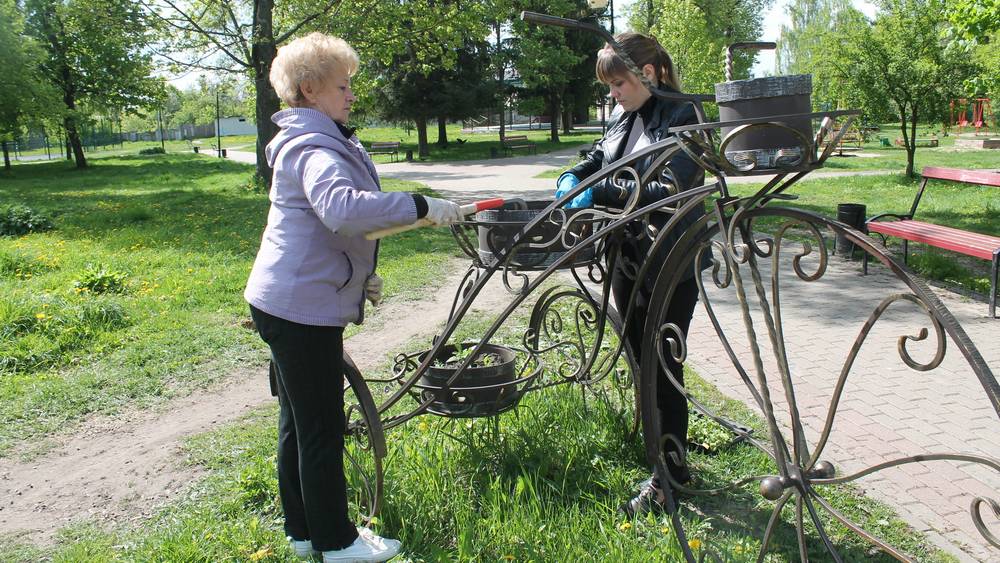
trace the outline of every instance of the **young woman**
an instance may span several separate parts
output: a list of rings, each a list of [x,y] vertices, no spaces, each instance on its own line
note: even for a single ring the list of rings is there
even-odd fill
[[[280,495],[285,515],[285,531],[296,554],[305,558],[321,552],[324,561],[385,561],[396,555],[401,547],[397,540],[384,539],[350,521],[343,464],[344,428],[343,328],[350,322],[361,323],[365,298],[376,304],[381,298],[382,281],[375,273],[378,245],[363,238],[365,233],[427,217],[440,226],[462,219],[458,204],[409,193],[381,193],[377,171],[358,139],[346,125],[354,98],[349,84],[360,63],[357,53],[342,39],[314,33],[282,46],[273,62],[269,78],[280,98],[290,107],[271,118],[281,129],[265,149],[273,174],[267,225],[244,295],[260,335],[270,348],[280,409],[277,465]]]
[[[630,72],[624,60],[608,46],[599,52],[596,68],[597,79],[610,86],[610,94],[618,102],[605,136],[582,162],[565,173],[557,181],[557,197],[567,193],[583,179],[625,157],[667,137],[672,127],[698,123],[692,103],[658,99]],[[637,358],[656,351],[642,349],[643,333],[652,291],[659,268],[653,266],[644,280],[635,279],[634,270],[626,264],[639,265],[649,256],[653,242],[642,232],[643,226],[637,221],[624,237],[620,258],[612,272],[612,292],[620,312],[624,314],[634,286],[639,285],[636,304],[624,334]],[[672,437],[665,440],[666,459],[672,479],[680,483],[691,480],[686,465],[676,462],[686,449],[688,418],[686,400],[663,373],[658,382],[657,400],[663,433]],[[648,80],[660,89],[679,93],[679,86],[671,59],[656,39],[635,33],[622,33],[616,40]],[[640,188],[639,205],[644,206],[702,183],[704,176],[701,168],[682,152],[677,152],[667,164],[672,181],[668,182],[662,175]],[[623,209],[636,187],[634,181],[620,180],[614,184],[609,178],[584,191],[572,200],[570,207],[602,206]],[[698,291],[693,268],[688,270],[673,294],[664,323],[675,323],[686,335],[698,298]],[[629,517],[659,507],[665,500],[661,484],[655,475],[643,484],[637,496],[621,506]],[[652,259],[662,263],[677,242],[680,233],[704,215],[704,208],[697,208],[682,218]],[[674,378],[683,384],[683,368],[666,352],[667,366]],[[673,217],[667,212],[653,212],[650,223],[660,229]],[[650,156],[633,164],[641,175],[651,166],[654,156]],[[702,270],[710,265],[710,258],[706,253],[698,265]]]

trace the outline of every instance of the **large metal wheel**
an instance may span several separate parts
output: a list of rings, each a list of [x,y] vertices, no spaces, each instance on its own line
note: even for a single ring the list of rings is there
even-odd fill
[[[673,489],[683,495],[710,495],[754,484],[762,497],[774,507],[763,533],[757,561],[763,561],[770,551],[775,530],[789,515],[783,512],[793,506],[799,558],[804,562],[820,547],[830,561],[845,561],[841,547],[829,532],[831,525],[848,531],[846,537],[860,538],[898,561],[920,560],[920,553],[907,553],[873,534],[836,509],[826,496],[826,488],[899,466],[918,462],[945,461],[976,464],[1000,474],[1000,460],[966,453],[900,452],[898,457],[843,476],[837,474],[837,459],[829,459],[828,441],[844,387],[860,350],[886,310],[904,303],[922,312],[925,324],[897,338],[899,359],[915,371],[932,371],[941,364],[949,339],[971,367],[992,406],[1000,418],[1000,384],[958,322],[927,286],[862,233],[843,224],[806,211],[779,207],[742,207],[738,201],[717,216],[730,216],[724,229],[705,218],[698,227],[684,232],[659,274],[645,327],[644,352],[640,365],[640,398],[646,454],[663,482],[671,482],[663,447],[672,437],[662,435],[655,396],[668,353],[681,362],[686,357],[685,336],[663,319],[683,269],[691,268],[699,253],[713,251],[714,268],[698,274],[700,298],[724,350],[733,363],[734,373],[747,386],[767,435],[758,441],[713,412],[670,376],[668,384],[678,388],[698,411],[722,424],[767,455],[773,464],[771,474],[742,476],[725,488],[702,492],[672,481]],[[873,310],[852,342],[834,389],[821,432],[806,433],[795,389],[796,375],[787,358],[793,341],[782,328],[782,288],[787,278],[802,283],[816,282],[827,273],[827,234],[842,235],[888,267],[909,292],[888,294]],[[745,330],[725,332],[705,289],[712,285],[714,291],[735,292]],[[977,496],[971,499],[971,518],[987,543],[1000,547],[995,534],[986,528],[980,511],[988,507],[1000,513],[996,500]],[[676,498],[667,493],[675,532],[689,562],[698,560],[688,545]],[[908,349],[910,343],[929,339],[934,356],[926,361],[915,360]],[[779,273],[788,261],[781,262],[782,253],[791,254],[791,274],[783,278]],[[734,350],[737,346],[749,351],[753,361],[746,366]],[[767,222],[769,235],[754,233],[755,222]],[[774,363],[763,360],[765,350],[774,354]],[[710,545],[701,551],[701,559],[713,552]]]

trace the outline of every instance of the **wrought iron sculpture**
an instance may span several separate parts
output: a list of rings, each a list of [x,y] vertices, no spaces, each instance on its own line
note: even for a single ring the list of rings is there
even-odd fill
[[[647,456],[662,480],[686,495],[711,495],[756,482],[763,498],[775,502],[757,560],[763,560],[784,506],[793,503],[800,556],[807,561],[806,525],[813,526],[832,561],[842,560],[821,519],[821,511],[876,547],[905,562],[912,557],[873,535],[836,510],[821,494],[821,486],[845,483],[901,464],[940,460],[970,462],[1000,472],[999,460],[976,455],[935,453],[902,457],[844,476],[824,454],[844,387],[861,347],[885,311],[897,303],[910,302],[924,312],[927,324],[914,335],[898,336],[898,353],[903,362],[916,371],[932,370],[942,362],[949,338],[971,367],[995,411],[1000,417],[1000,384],[958,322],[926,285],[860,232],[841,223],[804,210],[779,206],[795,183],[824,163],[858,114],[854,110],[770,116],[709,123],[700,104],[712,96],[666,93],[648,85],[655,96],[694,102],[702,123],[674,129],[669,137],[632,154],[584,180],[571,192],[552,202],[520,202],[498,211],[480,212],[475,219],[452,227],[457,243],[473,262],[457,289],[447,325],[428,350],[397,355],[391,378],[365,378],[355,369],[348,369],[349,396],[348,427],[354,442],[347,450],[356,500],[365,518],[375,515],[381,502],[385,432],[425,413],[449,417],[490,417],[515,408],[525,392],[566,383],[593,385],[611,377],[616,389],[636,391],[633,432],[641,431]],[[806,439],[785,346],[779,273],[792,227],[801,231],[791,263],[794,276],[803,282],[817,281],[828,271],[827,235],[842,235],[886,266],[910,291],[889,295],[873,310],[855,340],[841,369],[820,436],[812,444]],[[720,490],[695,490],[672,480],[666,466],[664,443],[677,437],[662,436],[655,397],[659,371],[664,371],[695,408],[768,456],[775,466],[772,474],[747,476]],[[767,427],[763,437],[715,413],[669,375],[666,358],[684,361],[685,337],[675,325],[663,323],[671,297],[685,267],[695,269],[700,298],[737,375],[747,387]],[[654,298],[648,307],[643,350],[656,352],[635,355],[620,333],[633,314],[635,297],[617,309],[610,303],[610,270],[622,257],[618,252],[622,237],[649,237],[653,256],[686,211],[707,204],[710,211],[695,226],[684,229],[665,261],[626,265],[639,280],[655,272]],[[715,179],[648,205],[639,205],[637,188],[623,209],[568,209],[565,205],[586,188],[604,180],[671,183],[667,161],[683,151]],[[771,169],[729,159],[726,149],[735,140],[763,129],[779,129],[796,141],[796,159],[773,160]],[[499,275],[512,298],[475,343],[453,342],[454,332],[488,281]],[[706,286],[736,293],[753,365],[744,365],[734,350],[735,335],[725,334]],[[517,308],[538,294],[518,346],[508,348],[492,341]],[[997,532],[988,529],[980,512],[987,507],[1000,514],[998,500],[976,496],[971,502],[971,518],[987,544],[1000,548]],[[669,487],[664,487],[673,528],[688,562],[713,557],[709,548],[696,557],[690,548]],[[739,199],[729,192],[727,175],[770,175],[756,193]],[[522,14],[525,20],[600,33],[622,55],[612,37],[597,27],[544,15]],[[936,351],[931,361],[919,362],[910,355],[908,343],[927,339],[931,332]],[[791,425],[787,431],[780,426],[769,379],[778,378]],[[659,230],[650,225],[649,215],[657,211],[673,212],[673,218]],[[776,359],[777,373],[767,372],[762,354],[769,346]],[[550,277],[558,271],[571,275],[574,285],[551,285]],[[366,385],[388,389],[388,398],[376,405]],[[702,254],[710,252],[714,266],[703,274],[696,268]],[[802,121],[819,122],[814,136],[802,134]],[[640,175],[634,164],[653,156],[653,165]],[[767,218],[773,234],[759,234],[754,226]],[[557,362],[544,367],[542,358],[554,353]],[[804,257],[817,263],[806,271]],[[624,228],[639,223],[642,231]]]

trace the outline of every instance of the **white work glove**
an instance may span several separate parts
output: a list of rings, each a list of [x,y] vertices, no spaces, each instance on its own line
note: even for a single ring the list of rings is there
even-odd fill
[[[377,306],[381,303],[382,299],[383,280],[376,274],[372,274],[366,281],[364,287],[365,293],[365,297],[373,306]]]
[[[425,217],[437,226],[445,226],[464,219],[459,205],[451,201],[432,197],[424,196],[428,207],[427,213]]]

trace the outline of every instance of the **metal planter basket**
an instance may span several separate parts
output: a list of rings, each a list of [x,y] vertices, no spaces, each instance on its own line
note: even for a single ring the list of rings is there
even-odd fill
[[[457,371],[456,367],[440,365],[437,361],[444,362],[453,357],[458,349],[455,345],[444,346],[416,385],[425,399],[437,395],[436,399],[427,410],[431,413],[452,418],[467,418],[492,416],[508,411],[517,405],[525,390],[523,386],[519,387],[517,364],[517,353],[512,348],[487,343],[476,357],[493,356],[497,363],[486,366],[476,366],[474,362],[467,367],[451,385],[446,385]],[[419,361],[425,361],[430,350],[418,354]],[[442,392],[447,386],[447,392]]]
[[[532,201],[512,200],[499,209],[482,211],[476,214],[479,259],[488,264],[513,241],[517,241],[507,264],[521,270],[543,270],[562,257],[569,250],[563,241],[581,240],[590,232],[593,221],[572,221],[573,216],[586,210],[583,209],[558,209],[559,217],[549,221],[543,221],[529,233],[523,233],[524,227],[551,204],[552,200],[536,200]],[[597,258],[596,247],[591,246],[578,250],[572,260],[560,267],[567,268],[582,266],[593,263]],[[564,238],[561,229],[565,223],[569,230]],[[563,221],[564,213],[569,221]]]
[[[810,117],[776,119],[772,122],[734,127],[722,127],[724,142],[723,152],[731,164],[739,170],[768,169],[793,170],[810,162],[812,125]],[[716,96],[721,122],[796,114],[809,114],[811,110],[811,75],[795,75],[791,76],[777,76],[744,80],[729,81],[715,85]]]

